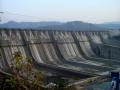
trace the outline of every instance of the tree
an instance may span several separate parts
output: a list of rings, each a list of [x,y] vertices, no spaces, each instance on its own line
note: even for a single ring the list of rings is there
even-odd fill
[[[18,90],[16,89],[21,90],[45,90],[45,88],[43,84],[44,75],[40,72],[34,68],[33,69],[32,59],[31,57],[27,57],[27,58],[22,57],[22,56],[21,52],[17,51],[19,52],[15,52],[13,55],[13,59],[11,61],[11,67],[14,73],[14,75],[12,77],[6,78],[4,85],[4,90],[9,90],[7,89],[12,90]]]

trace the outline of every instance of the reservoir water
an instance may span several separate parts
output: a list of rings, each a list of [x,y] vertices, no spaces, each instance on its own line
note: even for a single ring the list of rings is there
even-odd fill
[[[105,83],[95,84],[88,87],[88,90],[112,90],[110,88],[111,82],[103,82]]]

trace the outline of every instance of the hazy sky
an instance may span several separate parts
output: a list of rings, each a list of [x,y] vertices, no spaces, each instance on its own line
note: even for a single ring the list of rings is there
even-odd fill
[[[120,21],[120,0],[0,0],[0,11],[6,12],[4,14],[0,15],[1,17],[2,15],[2,21],[8,21],[12,20],[17,21],[71,21],[78,20],[88,22],[96,23],[107,22],[116,21]]]

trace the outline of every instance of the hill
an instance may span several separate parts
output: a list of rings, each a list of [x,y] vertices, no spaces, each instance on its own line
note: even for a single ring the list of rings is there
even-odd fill
[[[106,22],[108,23],[99,24],[99,26],[110,29],[120,29],[120,22]]]
[[[64,23],[60,22],[53,22],[55,21],[51,22],[18,22],[10,21],[10,22],[2,24],[0,24],[0,28],[22,28],[20,29],[27,28],[36,29],[40,29],[45,30],[43,29],[48,30],[66,30],[64,31],[68,30],[81,31],[90,31],[93,30],[91,31],[102,30],[107,30],[107,29],[102,27],[102,26],[95,24],[88,23],[80,21],[73,21]]]

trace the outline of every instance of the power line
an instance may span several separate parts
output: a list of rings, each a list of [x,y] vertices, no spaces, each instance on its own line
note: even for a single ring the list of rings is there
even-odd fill
[[[26,18],[30,17],[29,18],[38,20],[42,19],[42,18],[35,16],[27,15],[19,13],[6,11],[2,12],[4,11],[0,11],[0,14],[4,14],[4,17],[6,13],[7,16],[12,15],[12,16],[15,15],[24,17],[28,17]],[[2,19],[1,21],[2,16],[1,15],[0,20],[1,23]]]
[[[4,13],[8,13],[9,14],[21,16],[25,17],[29,17],[37,19],[42,19],[40,17],[28,15],[23,14],[19,13],[15,13],[6,11],[4,11]]]

